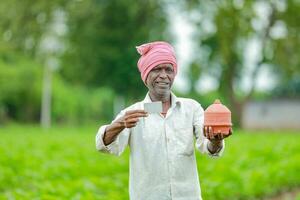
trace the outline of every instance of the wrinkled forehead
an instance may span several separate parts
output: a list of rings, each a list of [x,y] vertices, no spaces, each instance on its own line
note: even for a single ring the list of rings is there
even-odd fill
[[[160,64],[154,67],[151,71],[154,69],[161,68],[170,68],[174,69],[173,65],[170,63],[164,63]]]

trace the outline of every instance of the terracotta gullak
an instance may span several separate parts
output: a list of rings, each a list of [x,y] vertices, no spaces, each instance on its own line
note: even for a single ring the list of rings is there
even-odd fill
[[[207,126],[211,126],[213,130],[214,135],[215,134],[219,132],[224,133],[222,134],[228,135],[229,133],[229,131],[232,125],[231,120],[231,112],[227,107],[223,105],[219,99],[216,99],[213,104],[208,107],[204,112],[204,125]]]

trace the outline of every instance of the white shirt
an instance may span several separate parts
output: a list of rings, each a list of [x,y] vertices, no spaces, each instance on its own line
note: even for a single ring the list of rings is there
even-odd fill
[[[223,140],[223,147],[218,153],[212,154],[207,150],[208,146],[209,140],[204,137],[202,129],[204,120],[204,113],[203,109],[199,103],[191,99],[183,98],[177,98],[172,92],[171,97],[171,106],[168,111],[165,118],[160,114],[149,114],[148,117],[141,118],[135,127],[129,129],[125,128],[110,145],[105,146],[103,142],[103,137],[105,130],[108,125],[101,126],[96,136],[96,149],[100,151],[117,155],[121,155],[128,144],[130,148],[130,167],[129,188],[130,200],[201,200],[201,193],[194,148],[194,139],[196,142],[196,147],[201,153],[205,153],[211,156],[220,156],[224,149],[225,145]],[[147,93],[144,100],[133,105],[120,112],[116,119],[124,115],[126,111],[138,109],[144,109],[144,103],[152,101]]]

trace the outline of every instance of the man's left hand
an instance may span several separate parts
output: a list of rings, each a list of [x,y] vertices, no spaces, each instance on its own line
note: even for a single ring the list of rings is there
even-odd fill
[[[204,136],[210,140],[212,142],[219,142],[223,140],[225,138],[229,137],[233,132],[232,128],[230,128],[229,133],[230,134],[225,134],[220,132],[220,131],[216,134],[214,134],[211,126],[204,126],[203,130]]]

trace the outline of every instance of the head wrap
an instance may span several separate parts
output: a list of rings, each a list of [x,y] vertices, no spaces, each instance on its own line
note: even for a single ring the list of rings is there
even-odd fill
[[[174,50],[172,46],[169,43],[161,41],[157,41],[157,42],[146,43],[136,47],[136,48],[138,52],[141,56],[138,61],[137,65],[139,70],[141,74],[142,79],[145,84],[147,76],[151,70],[155,67],[160,64],[169,63],[173,66],[175,74],[177,74],[177,63]]]

